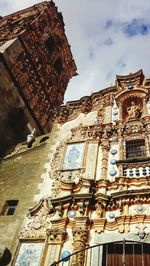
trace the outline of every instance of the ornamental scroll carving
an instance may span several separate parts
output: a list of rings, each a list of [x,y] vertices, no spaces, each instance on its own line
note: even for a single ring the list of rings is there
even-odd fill
[[[141,121],[137,122],[128,122],[124,128],[123,129],[123,134],[126,135],[136,134],[138,133],[140,134],[145,133],[145,127]]]
[[[65,146],[65,143],[61,144],[57,147],[57,148],[52,161],[51,164],[51,169],[49,173],[49,176],[53,182],[52,185],[52,197],[54,197],[58,196],[61,191],[60,184],[60,182],[62,174],[59,170],[60,166],[60,162],[61,162]]]
[[[63,215],[62,205],[58,204],[58,205],[54,207],[51,202],[50,198],[44,198],[44,199],[40,201],[38,205],[33,208],[29,213],[25,220],[25,222],[22,230],[19,237],[21,239],[45,239],[47,235],[47,231],[48,232],[51,230],[53,222],[58,220],[60,221]]]
[[[34,214],[30,213],[28,215],[25,220],[25,222],[22,230],[19,237],[21,239],[45,239],[46,235],[46,230],[49,228],[51,228],[51,218],[54,214],[54,209],[49,198],[45,199],[44,198],[40,204],[39,203],[38,209]]]
[[[86,115],[88,113],[94,111],[98,111],[98,117],[100,120],[102,122],[104,114],[104,109],[107,105],[108,106],[112,105],[113,101],[113,94],[102,95],[99,91],[98,93],[94,93],[90,96],[85,97],[74,103],[67,103],[67,105],[65,105],[59,108],[54,120],[62,124],[66,122],[74,119],[80,115],[82,113]]]

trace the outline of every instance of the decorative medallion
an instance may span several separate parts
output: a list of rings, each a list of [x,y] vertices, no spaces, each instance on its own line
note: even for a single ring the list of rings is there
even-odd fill
[[[61,255],[61,259],[64,261],[68,261],[70,258],[71,257],[67,257],[71,255],[70,251],[66,250],[64,250]]]
[[[110,164],[115,165],[116,163],[116,159],[111,159],[110,162]]]
[[[114,117],[113,120],[113,122],[117,122],[118,121],[118,117]]]
[[[118,154],[116,153],[118,152],[117,149],[112,149],[111,152],[112,155]]]
[[[115,176],[117,174],[117,170],[113,169],[112,170],[111,169],[109,173],[111,176]]]
[[[76,211],[72,210],[71,210],[69,211],[68,212],[68,218],[75,218],[76,214]]]
[[[113,115],[116,115],[114,116],[118,115],[118,110],[114,110],[116,111],[113,111]]]
[[[129,85],[128,88],[130,90],[131,90],[135,87],[133,85]]]
[[[115,214],[114,213],[110,213],[109,216],[110,219],[114,219],[115,218]]]
[[[137,209],[139,212],[143,211],[143,206],[142,205],[138,205],[137,208]]]

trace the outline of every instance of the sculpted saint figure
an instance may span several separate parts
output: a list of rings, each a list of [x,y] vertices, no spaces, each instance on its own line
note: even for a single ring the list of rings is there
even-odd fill
[[[139,108],[140,107],[136,105],[134,101],[132,101],[131,104],[131,106],[127,108],[128,115],[128,119],[135,118],[137,118],[139,115],[139,110],[140,112]]]

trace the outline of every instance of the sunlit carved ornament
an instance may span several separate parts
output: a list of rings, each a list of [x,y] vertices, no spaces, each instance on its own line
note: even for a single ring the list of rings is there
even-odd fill
[[[52,243],[63,243],[65,240],[67,236],[67,233],[65,229],[62,229],[58,227],[54,229],[47,229],[46,233],[49,239]]]
[[[135,209],[136,212],[138,213],[142,213],[146,210],[145,209],[141,204],[138,204]]]
[[[44,199],[40,207],[40,204],[37,210],[36,210],[34,214],[30,213],[28,215],[25,220],[25,222],[22,230],[19,237],[21,239],[45,239],[46,235],[46,230],[51,228],[51,218],[54,214],[53,207],[49,199]]]
[[[128,91],[123,94],[119,96],[122,97],[117,101],[119,101],[122,115],[122,120],[124,121],[128,121],[140,118],[142,116],[143,110],[143,98],[145,97],[145,93],[143,92],[141,93],[140,91],[128,92]]]
[[[135,122],[127,123],[125,128],[124,129],[124,133],[128,135],[132,134],[141,133],[141,134],[145,132],[145,128],[141,122],[137,122],[137,121]]]
[[[146,234],[145,229],[148,227],[143,225],[145,224],[140,224],[142,225],[137,225],[136,227],[138,230],[137,234],[140,239],[142,240],[146,238],[147,236],[147,232]]]

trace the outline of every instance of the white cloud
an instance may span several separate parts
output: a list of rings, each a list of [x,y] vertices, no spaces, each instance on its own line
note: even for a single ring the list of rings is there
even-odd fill
[[[78,70],[79,76],[73,77],[69,84],[65,97],[66,100],[75,100],[94,91],[102,89],[115,83],[115,74],[127,74],[131,72],[134,72],[142,68],[147,76],[150,76],[149,48],[150,40],[150,34],[144,35],[136,35],[131,38],[119,27],[114,28],[110,27],[107,31],[105,27],[106,22],[110,20],[119,22],[120,24],[126,22],[132,25],[132,21],[135,19],[139,19],[148,23],[150,23],[149,12],[150,14],[150,4],[149,0],[142,1],[140,0],[107,0],[103,1],[95,0],[55,0],[58,10],[62,12],[64,19],[66,31],[71,48]],[[36,3],[41,2],[36,0],[14,0],[16,1],[7,0],[3,1],[0,1],[1,14],[6,14]],[[7,4],[7,10],[5,3]]]

